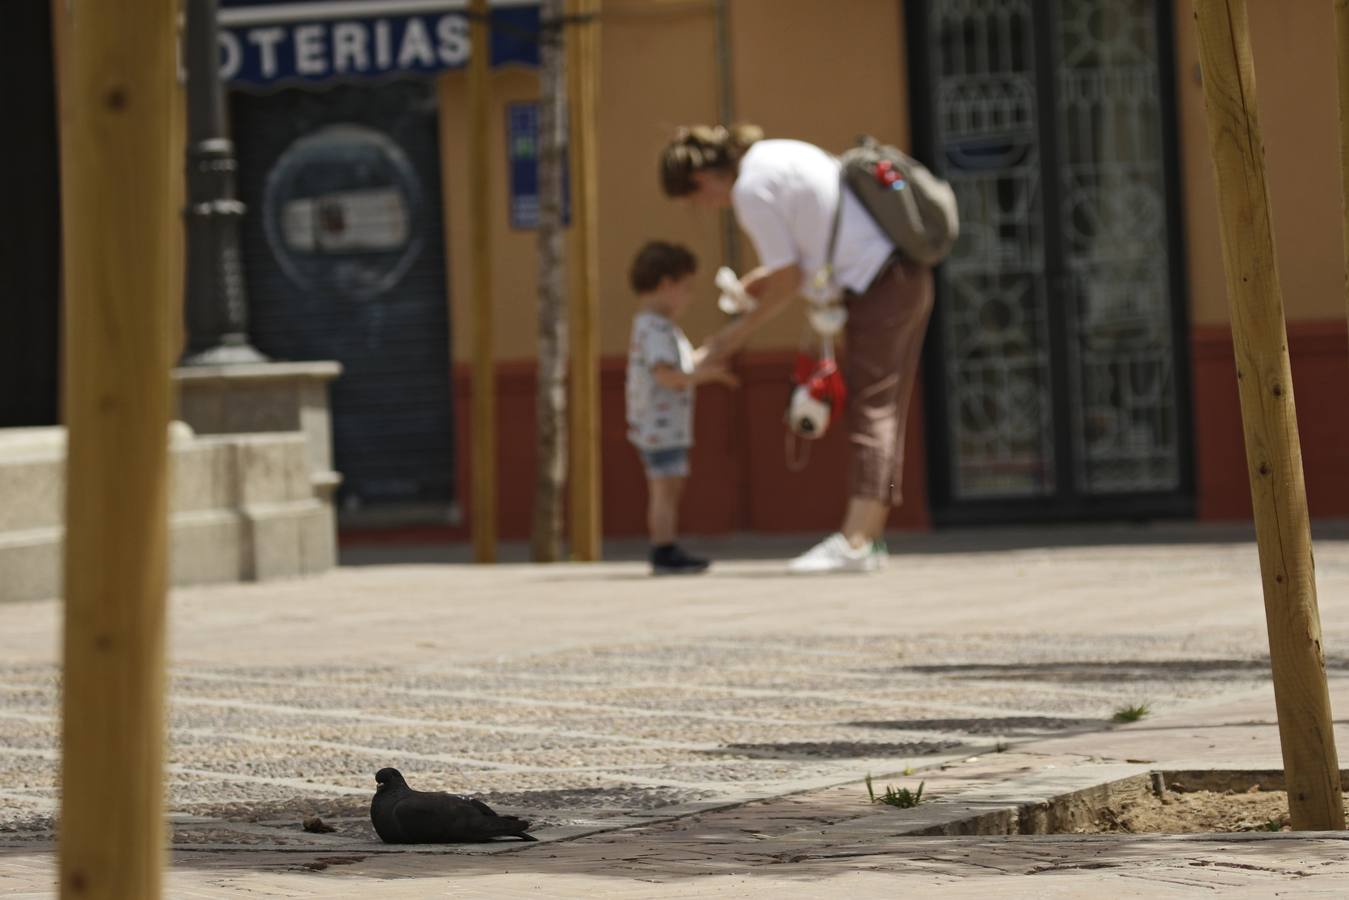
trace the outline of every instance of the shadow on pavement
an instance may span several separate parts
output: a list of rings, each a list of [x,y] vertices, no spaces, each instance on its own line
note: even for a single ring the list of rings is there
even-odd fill
[[[1051,548],[1204,544],[1238,545],[1255,543],[1253,526],[1248,523],[1199,523],[1191,521],[1121,522],[962,527],[923,532],[892,532],[886,535],[890,553],[895,556],[1019,551]],[[346,543],[339,549],[340,565],[349,566],[413,564],[472,564],[473,550],[468,543],[391,542]],[[687,538],[689,549],[716,560],[787,560],[812,546],[822,534],[740,534]],[[611,562],[644,562],[649,546],[642,538],[606,539],[603,549],[604,560]],[[1317,520],[1313,525],[1313,539],[1328,541],[1349,540],[1349,520]],[[527,542],[501,542],[498,561],[509,564],[530,563],[530,548]]]
[[[1267,674],[1271,670],[1268,656],[1232,659],[1075,661],[1050,661],[1035,663],[1020,663],[919,664],[893,667],[891,671],[947,676],[968,680],[1057,682],[1078,683],[1086,682],[1119,683],[1134,681],[1197,679],[1211,680],[1223,674]],[[1326,657],[1325,668],[1333,672],[1349,671],[1349,657]]]
[[[858,896],[850,891],[892,885],[897,894],[984,896],[981,890],[1015,891],[1007,896],[1177,896],[1175,884],[1186,886],[1185,896],[1218,896],[1224,891],[1259,890],[1258,896],[1274,896],[1277,888],[1335,896],[1346,872],[1346,835],[1326,833],[1159,835],[961,836],[903,836],[830,834],[827,826],[850,819],[804,809],[796,817],[769,824],[768,832],[746,832],[743,820],[706,816],[578,842],[515,845],[501,853],[389,852],[380,845],[324,853],[222,852],[174,852],[171,866],[196,886],[209,877],[210,896],[287,895],[305,886],[317,896],[415,896],[420,889],[422,896],[580,896],[589,891],[621,891],[624,897],[712,896],[728,889],[735,896],[772,897],[783,882],[810,883],[792,887],[790,896]],[[865,873],[904,879],[891,882],[826,880]],[[252,880],[258,875],[292,876],[283,885]],[[1053,882],[1008,880],[1032,875],[1055,875]],[[800,830],[814,825],[817,835],[803,841]],[[509,879],[476,883],[473,879],[510,875]],[[708,878],[735,875],[734,883]],[[0,859],[14,852],[0,849]]]

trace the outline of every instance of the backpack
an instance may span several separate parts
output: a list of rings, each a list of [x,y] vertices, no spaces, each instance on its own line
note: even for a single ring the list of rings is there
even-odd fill
[[[935,266],[949,254],[959,234],[959,219],[955,195],[949,183],[935,175],[921,163],[894,147],[880,143],[870,136],[863,136],[855,147],[840,155],[842,184],[851,190],[885,233],[906,258],[926,266]],[[834,217],[828,255],[831,268],[837,237],[843,196]]]

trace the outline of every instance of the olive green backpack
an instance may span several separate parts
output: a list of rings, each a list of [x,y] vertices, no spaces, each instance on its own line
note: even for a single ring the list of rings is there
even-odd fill
[[[856,146],[840,155],[843,184],[855,195],[881,228],[906,258],[926,266],[935,266],[949,254],[959,235],[959,219],[955,195],[949,183],[935,175],[922,164],[898,149],[865,135]],[[842,202],[842,195],[835,213],[827,258],[832,266]]]

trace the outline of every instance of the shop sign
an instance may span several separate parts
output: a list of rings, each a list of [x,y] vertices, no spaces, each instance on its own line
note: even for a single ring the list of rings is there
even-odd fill
[[[427,74],[466,66],[471,50],[465,0],[220,0],[220,45],[222,78],[233,87],[266,87],[285,82],[321,82],[338,79],[374,78],[400,74]],[[538,66],[538,0],[494,0],[491,7],[491,65]]]
[[[540,202],[538,165],[539,157],[538,104],[534,102],[516,102],[507,105],[507,142],[510,200],[510,227],[517,229],[534,229],[538,227]],[[562,161],[563,181],[562,216],[564,225],[570,224],[570,182],[567,153],[564,148]]]

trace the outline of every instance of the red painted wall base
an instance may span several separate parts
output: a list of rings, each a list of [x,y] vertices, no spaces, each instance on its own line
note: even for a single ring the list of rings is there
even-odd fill
[[[746,354],[736,367],[743,386],[736,392],[717,386],[698,393],[692,473],[682,513],[683,534],[723,534],[733,532],[823,532],[837,527],[846,499],[845,439],[841,429],[812,444],[810,461],[803,472],[791,472],[786,463],[782,416],[789,388],[791,352]],[[1289,324],[1289,342],[1310,510],[1314,517],[1349,517],[1349,336],[1344,322],[1302,322]],[[1191,341],[1198,518],[1202,520],[1250,520],[1251,508],[1230,331],[1223,325],[1193,328]],[[526,539],[530,533],[535,461],[535,370],[532,362],[511,362],[498,366],[499,523],[501,540]],[[601,365],[603,504],[604,533],[609,536],[640,536],[645,530],[645,481],[637,454],[627,442],[623,392],[624,360],[609,357]],[[891,526],[898,529],[930,529],[921,384],[908,425],[904,483],[906,503],[892,515]],[[456,367],[453,377],[457,424],[459,498],[471,496],[470,375],[467,367]],[[465,540],[469,533],[467,524],[461,527],[385,534],[384,538]],[[376,534],[343,534],[344,542],[377,538]],[[465,523],[471,522],[472,509],[465,509]]]
[[[838,527],[846,500],[846,442],[841,428],[812,444],[809,462],[801,473],[788,470],[782,418],[788,393],[793,353],[745,354],[736,366],[742,387],[735,391],[719,386],[701,388],[697,397],[692,471],[681,515],[681,532],[688,534],[724,534],[738,531],[771,532],[826,531]],[[529,537],[535,474],[535,365],[531,362],[510,362],[498,366],[499,535],[504,541]],[[607,357],[601,364],[601,446],[603,481],[603,528],[607,536],[639,536],[645,532],[646,481],[637,453],[627,441],[624,402],[625,360]],[[894,511],[891,523],[894,528],[923,529],[930,527],[925,479],[925,460],[921,402],[913,403],[908,427],[905,472],[906,505]],[[459,497],[468,498],[472,462],[469,435],[471,408],[470,372],[465,366],[454,371],[457,435]],[[467,537],[467,526],[452,532],[455,537]],[[472,510],[465,508],[465,522],[471,522]]]
[[[1291,322],[1287,328],[1309,508],[1312,517],[1349,517],[1349,380],[1349,336],[1344,322]],[[1193,328],[1191,335],[1198,504],[1198,517],[1205,520],[1250,520],[1252,513],[1231,334],[1226,326]]]

